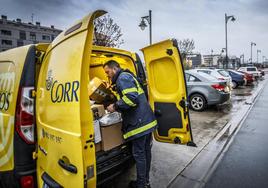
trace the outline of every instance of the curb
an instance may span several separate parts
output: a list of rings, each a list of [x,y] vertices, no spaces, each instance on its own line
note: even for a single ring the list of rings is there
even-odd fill
[[[253,96],[248,99],[244,104],[244,107],[238,112],[240,113],[234,116],[216,135],[202,150],[201,152],[197,154],[193,160],[187,165],[183,171],[182,171],[169,183],[168,188],[175,188],[179,187],[182,188],[186,188],[190,187],[195,188],[204,187],[210,176],[216,168],[218,163],[219,163],[225,152],[229,147],[233,140],[234,136],[239,130],[254,104],[255,104],[256,100],[265,86],[266,86],[268,82],[266,79],[261,87],[257,89]]]

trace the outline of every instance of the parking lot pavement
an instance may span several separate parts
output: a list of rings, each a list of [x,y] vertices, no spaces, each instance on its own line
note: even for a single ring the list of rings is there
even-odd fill
[[[263,80],[255,83],[251,86],[245,86],[237,88],[232,91],[231,100],[222,105],[209,107],[206,111],[200,112],[190,111],[191,124],[194,140],[198,147],[191,147],[173,144],[160,143],[160,142],[153,141],[152,156],[153,156],[152,161],[151,174],[150,178],[152,187],[159,188],[165,187],[179,174],[210,141],[228,122],[243,106],[246,100],[252,96],[263,84]],[[127,187],[129,181],[135,179],[135,166],[114,180],[114,187]]]

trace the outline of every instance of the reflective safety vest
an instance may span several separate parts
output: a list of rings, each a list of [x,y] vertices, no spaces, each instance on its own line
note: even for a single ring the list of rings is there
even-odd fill
[[[122,113],[123,124],[122,128],[124,140],[131,140],[142,136],[152,132],[157,126],[157,122],[153,112],[148,102],[144,92],[134,75],[127,71],[119,70],[114,77],[112,81],[115,85],[115,89],[117,93],[117,101],[115,104],[115,109]]]

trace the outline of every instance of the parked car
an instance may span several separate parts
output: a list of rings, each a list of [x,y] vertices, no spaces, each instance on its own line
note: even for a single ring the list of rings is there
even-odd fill
[[[237,70],[240,71],[241,71],[252,74],[253,75],[255,79],[257,79],[261,77],[261,72],[259,72],[255,66],[249,66],[247,67],[241,67]]]
[[[239,86],[243,86],[245,84],[246,80],[246,79],[243,73],[238,72],[234,70],[228,70],[228,72],[232,79],[232,88],[237,88]]]
[[[202,72],[210,75],[216,78],[217,80],[226,81],[228,86],[231,91],[232,87],[232,80],[230,75],[225,70],[221,69],[205,68],[201,68],[203,69],[194,69],[198,72]]]
[[[243,74],[244,74],[244,76],[246,80],[245,85],[249,85],[253,83],[255,79],[253,76],[254,75],[243,71],[236,71],[239,72]]]
[[[191,109],[195,110],[196,111],[202,111],[206,109],[209,105],[216,105],[221,104],[229,100],[230,98],[230,91],[226,80],[218,80],[214,77],[202,72],[201,72],[194,69],[193,70],[189,70],[185,71],[186,80],[188,92],[188,97]]]

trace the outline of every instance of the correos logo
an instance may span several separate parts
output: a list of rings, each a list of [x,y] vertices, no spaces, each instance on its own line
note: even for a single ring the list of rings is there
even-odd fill
[[[9,109],[10,103],[12,100],[12,95],[14,90],[15,78],[15,73],[13,72],[9,73],[0,73],[0,110],[4,110],[7,111]]]
[[[54,80],[52,73],[52,70],[49,70],[48,73],[46,81],[46,90],[51,92],[50,93],[51,101],[54,103],[68,102],[79,101],[78,92],[77,94],[79,87],[79,81],[75,81],[62,83],[58,82],[58,80]]]

